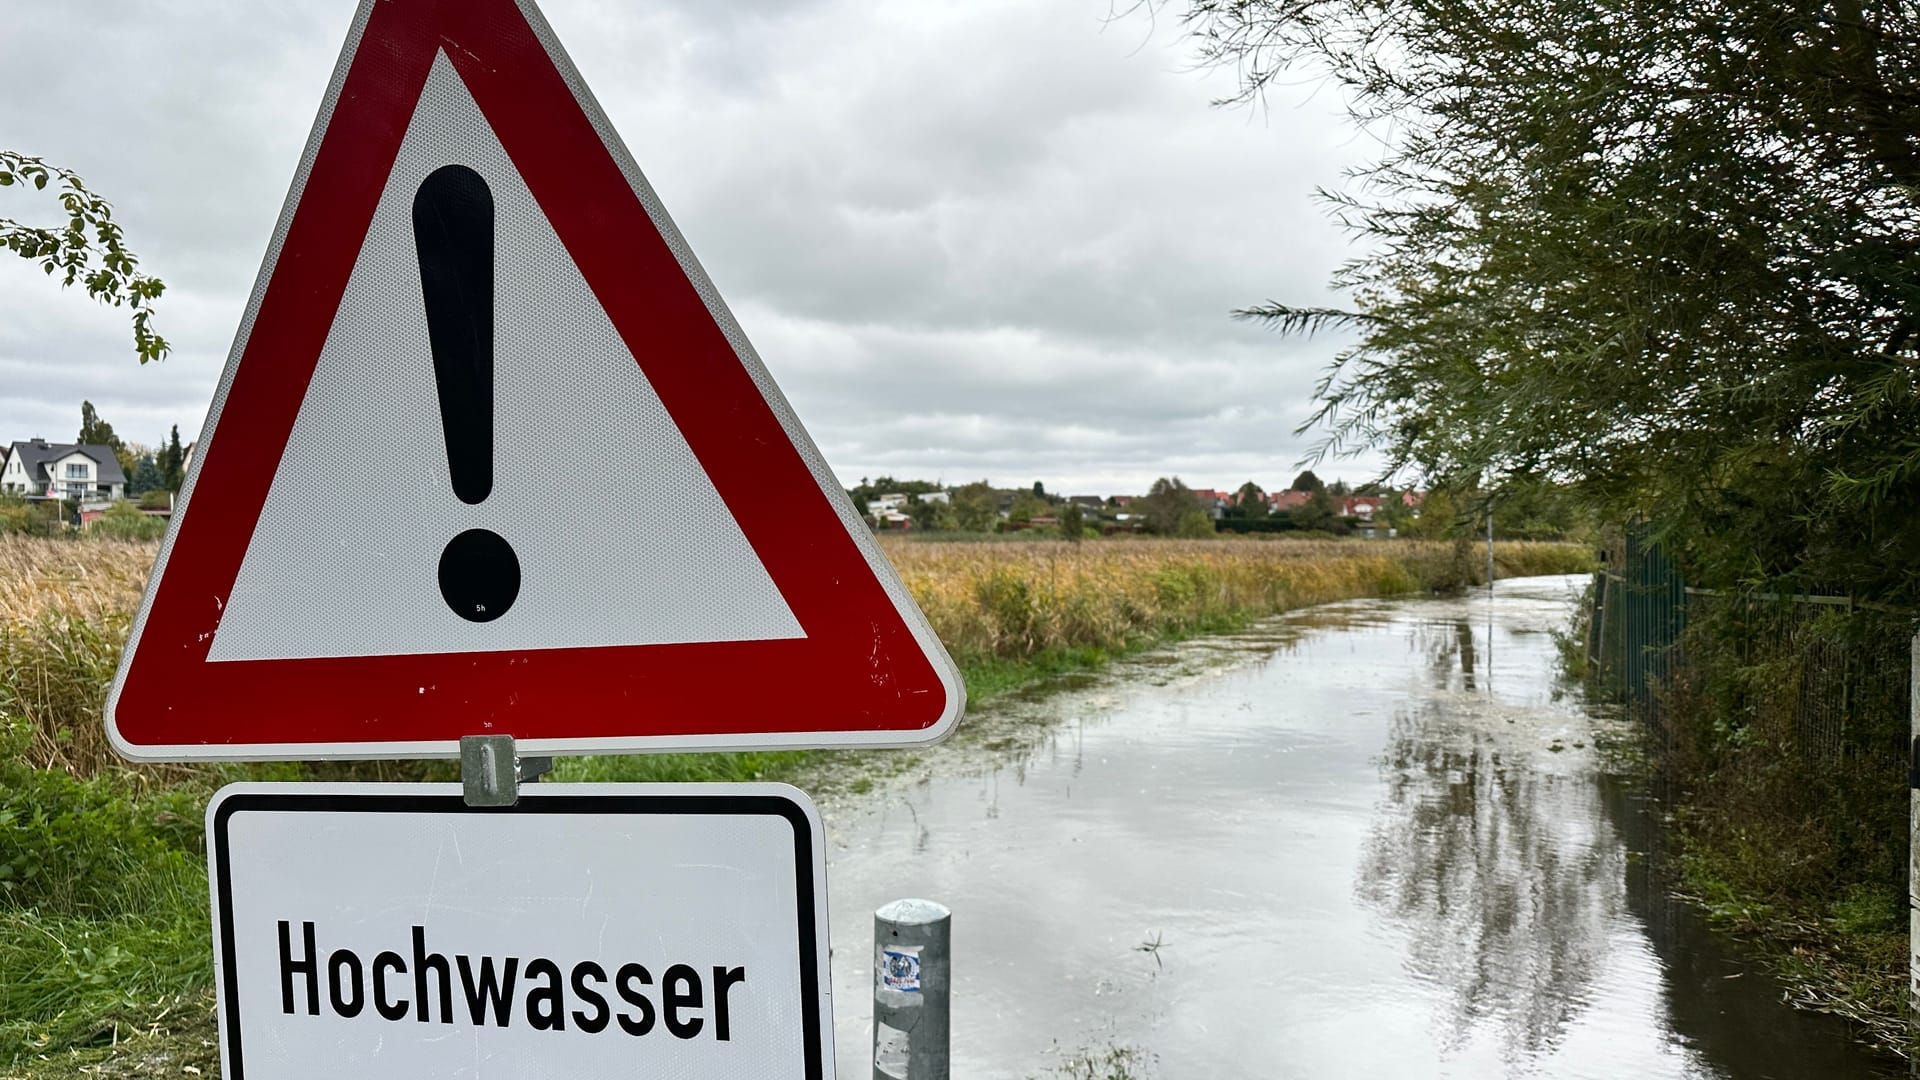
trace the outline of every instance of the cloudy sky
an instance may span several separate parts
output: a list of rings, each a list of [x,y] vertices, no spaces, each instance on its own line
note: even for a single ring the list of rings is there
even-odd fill
[[[1351,250],[1312,190],[1338,186],[1368,146],[1345,122],[1333,91],[1307,84],[1278,91],[1263,110],[1210,108],[1232,85],[1231,74],[1199,72],[1170,20],[1109,19],[1109,0],[543,0],[542,9],[842,481],[883,474],[1105,493],[1143,490],[1157,475],[1178,474],[1195,486],[1285,485],[1314,440],[1292,435],[1337,341],[1284,339],[1228,319],[1230,309],[1267,299],[1326,304],[1326,276]],[[155,443],[173,423],[196,435],[354,7],[350,0],[266,4],[185,0],[1,0],[0,70],[8,72],[0,144],[73,168],[111,201],[145,267],[168,282],[158,324],[175,349],[164,364],[138,366],[124,314],[56,290],[27,262],[0,259],[0,439],[75,436],[80,400],[90,398],[125,439]],[[0,215],[52,224],[60,215],[49,199],[0,188]],[[1321,465],[1321,475],[1364,479],[1374,460]]]

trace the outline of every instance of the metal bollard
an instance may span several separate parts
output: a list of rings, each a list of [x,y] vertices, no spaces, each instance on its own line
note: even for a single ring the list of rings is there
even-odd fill
[[[924,899],[900,899],[885,905],[875,912],[875,957],[872,1074],[875,1080],[950,1080],[951,911],[942,904]]]

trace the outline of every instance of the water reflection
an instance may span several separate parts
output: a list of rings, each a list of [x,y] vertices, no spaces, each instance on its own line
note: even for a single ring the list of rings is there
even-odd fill
[[[1477,670],[1484,663],[1481,653],[1485,650],[1472,625],[1464,618],[1443,622],[1416,624],[1412,632],[1415,646],[1426,654],[1433,676],[1432,685],[1437,689],[1455,689],[1471,692],[1481,689]]]
[[[970,732],[930,759],[932,773],[883,785],[860,806],[829,815],[836,1034],[842,1080],[868,1076],[871,911],[899,895],[935,896],[955,909],[954,1075],[1012,1080],[1045,1075],[1061,1049],[1117,1042],[1152,1052],[1162,1075],[1297,1077],[1805,1080],[1876,1075],[1877,1060],[1850,1043],[1843,1024],[1783,1007],[1777,987],[1661,893],[1649,816],[1633,785],[1606,775],[1589,744],[1598,724],[1555,679],[1551,631],[1567,619],[1572,583],[1510,584],[1468,600],[1411,599],[1327,606],[1248,635],[1169,650],[1122,681],[1014,703],[1011,719],[973,718]]]
[[[1731,1076],[1783,1076],[1786,1066],[1813,1076],[1891,1079],[1908,1075],[1893,1062],[1863,1054],[1850,1040],[1849,1024],[1840,1017],[1782,1009],[1780,985],[1754,971],[1754,965],[1731,943],[1710,931],[1698,909],[1673,897],[1657,824],[1660,807],[1633,779],[1605,775],[1596,781],[1610,821],[1616,824],[1626,848],[1634,853],[1624,877],[1629,912],[1643,925],[1647,944],[1660,960],[1664,976],[1666,1020],[1680,1043],[1695,1048]]]
[[[1385,791],[1365,844],[1356,895],[1407,937],[1406,970],[1441,991],[1434,1027],[1444,1045],[1453,1047],[1492,1025],[1507,1061],[1521,1060],[1552,1048],[1584,1004],[1610,949],[1614,925],[1625,904],[1625,852],[1607,822],[1591,780],[1536,770],[1499,734],[1461,720],[1458,705],[1441,702],[1406,709],[1396,716],[1380,769]],[[1471,688],[1471,633],[1454,637]]]

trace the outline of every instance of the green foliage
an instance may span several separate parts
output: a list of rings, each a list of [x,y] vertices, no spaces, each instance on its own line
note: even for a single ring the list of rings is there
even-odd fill
[[[58,276],[63,287],[81,283],[91,298],[116,307],[126,305],[132,310],[135,347],[141,363],[163,358],[170,345],[152,330],[152,306],[165,289],[161,280],[138,272],[136,256],[124,246],[121,227],[111,219],[111,205],[87,189],[78,175],[36,157],[0,149],[0,186],[29,185],[40,192],[55,182],[59,201],[69,218],[58,230],[31,226],[0,217],[0,244],[26,260],[38,261],[48,276]]]
[[[1908,648],[1916,622],[1891,613],[1733,596],[1694,596],[1680,648],[1685,663],[1661,699],[1672,735],[1661,744],[1658,763],[1678,795],[1685,881],[1718,923],[1751,936],[1776,964],[1792,966],[1793,983],[1821,988],[1812,999],[1839,1003],[1897,1032],[1905,1029],[1906,875],[1909,800],[1902,760],[1909,725]]]
[[[1009,511],[1008,520],[1015,522],[1030,522],[1034,517],[1052,514],[1052,506],[1041,496],[1024,490],[1015,493]]]
[[[902,480],[887,475],[872,479],[863,478],[858,486],[848,491],[860,514],[864,515],[866,505],[883,495],[900,494],[915,496],[933,493],[942,490],[938,483],[920,480]]]
[[[65,535],[68,530],[60,501],[29,501],[18,496],[0,495],[0,534],[14,534],[40,536]]]
[[[1062,537],[1072,543],[1079,543],[1085,538],[1085,524],[1083,512],[1079,505],[1069,502],[1060,511],[1058,517],[1058,528]]]
[[[1237,517],[1229,514],[1216,523],[1217,531],[1241,534],[1261,534],[1293,532],[1298,529],[1294,522],[1290,513],[1282,512],[1259,518],[1247,517]]]
[[[925,500],[916,495],[909,502],[907,512],[914,522],[916,528],[924,530],[942,530],[954,527],[952,506],[949,501],[931,501]]]
[[[1491,498],[1495,531],[1500,538],[1535,540],[1586,540],[1597,534],[1589,506],[1570,488],[1529,477],[1513,478]]]
[[[1238,488],[1232,501],[1223,511],[1223,518],[1237,520],[1254,520],[1263,519],[1269,516],[1270,508],[1264,492],[1250,479]]]
[[[1175,523],[1174,536],[1184,539],[1204,539],[1214,536],[1216,531],[1213,521],[1209,515],[1197,509],[1183,512]]]
[[[1288,490],[1294,491],[1323,491],[1325,486],[1313,471],[1309,469],[1301,472],[1293,481]]]
[[[118,450],[124,446],[115,432],[111,424],[100,418],[94,405],[89,401],[83,401],[81,409],[81,423],[76,442],[85,445],[99,445]]]
[[[1566,681],[1585,684],[1591,669],[1587,640],[1590,633],[1596,589],[1594,583],[1588,583],[1578,604],[1574,621],[1566,627],[1554,630],[1552,636],[1561,672]]]
[[[1183,518],[1190,513],[1202,513],[1198,499],[1178,476],[1170,478],[1163,477],[1156,480],[1146,496],[1136,501],[1132,507],[1144,516],[1147,527],[1152,532],[1165,536],[1179,536]]]
[[[1920,600],[1920,325],[1920,171],[1912,103],[1920,97],[1920,9],[1909,3],[1737,0],[1707,8],[1662,0],[1634,6],[1531,0],[1493,6],[1458,0],[1409,5],[1380,0],[1187,0],[1183,8],[1204,58],[1238,71],[1245,99],[1288,72],[1329,72],[1386,149],[1363,173],[1362,196],[1332,199],[1367,251],[1337,275],[1351,311],[1264,304],[1241,313],[1291,333],[1342,327],[1358,335],[1320,387],[1326,449],[1379,444],[1397,468],[1495,493],[1516,478],[1570,485],[1611,520],[1649,520],[1700,585],[1770,584],[1776,591],[1849,593],[1908,605]]]
[[[82,781],[61,770],[37,769],[24,764],[33,733],[24,720],[4,718],[0,728],[0,904],[66,915],[127,915],[141,910],[146,890],[204,878],[198,860],[203,800],[197,791],[143,785],[134,774],[103,773]]]
[[[18,1060],[32,1042],[45,1035],[57,1044],[83,1041],[110,1024],[115,1015],[165,994],[193,991],[211,982],[201,819],[206,793],[204,788],[158,786],[132,772],[104,773],[82,781],[61,770],[34,768],[26,760],[35,735],[30,725],[15,717],[0,714],[0,968],[9,976],[0,982],[0,1060]]]
[[[127,493],[129,497],[140,498],[140,505],[147,510],[165,508],[170,504],[163,498],[151,504],[144,496],[166,492],[166,479],[153,452],[139,455],[132,472],[128,473]]]
[[[131,541],[151,541],[160,539],[166,531],[167,521],[163,518],[142,513],[134,503],[122,500],[114,502],[99,518],[86,528],[89,534],[104,539]]]
[[[953,492],[951,498],[954,526],[961,530],[973,532],[984,532],[992,530],[998,522],[998,498],[992,488],[983,480],[962,486]]]
[[[1291,510],[1288,515],[1294,527],[1301,530],[1334,532],[1343,531],[1344,527],[1339,519],[1331,496],[1324,487],[1312,488],[1312,495],[1306,503]]]
[[[1435,539],[1455,536],[1464,531],[1472,530],[1472,514],[1454,493],[1442,487],[1429,492],[1422,506],[1419,518],[1409,523],[1405,532],[1411,537]]]
[[[178,492],[183,485],[186,456],[180,438],[178,427],[174,425],[171,429],[169,439],[158,454],[157,463],[163,475],[163,483],[166,490]]]
[[[1854,883],[1896,883],[1905,868],[1905,844],[1889,844],[1887,838],[1906,835],[1907,799],[1903,771],[1888,762],[1887,747],[1903,747],[1908,726],[1907,645],[1915,629],[1912,619],[1882,613],[1764,601],[1695,597],[1681,647],[1686,667],[1668,691],[1668,704],[1688,722],[1679,725],[1664,764],[1694,797],[1694,834],[1719,846],[1770,852],[1743,884],[1764,895],[1836,899]]]

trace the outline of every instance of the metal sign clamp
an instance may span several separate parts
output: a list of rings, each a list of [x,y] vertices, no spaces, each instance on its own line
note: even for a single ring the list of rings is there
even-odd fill
[[[553,757],[518,757],[512,735],[473,735],[460,738],[460,754],[464,802],[471,807],[509,807],[518,803],[520,784],[535,782],[553,767]]]

